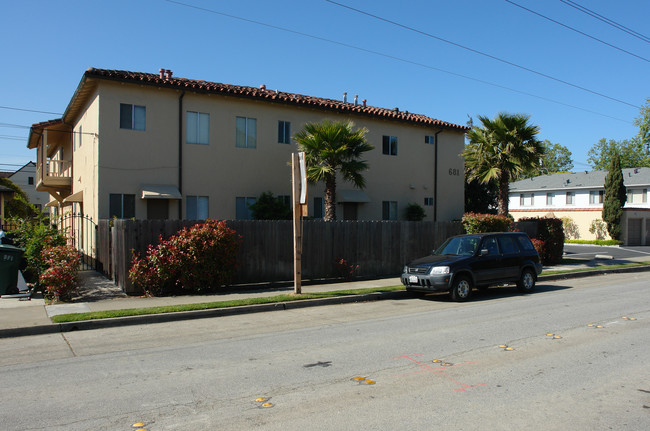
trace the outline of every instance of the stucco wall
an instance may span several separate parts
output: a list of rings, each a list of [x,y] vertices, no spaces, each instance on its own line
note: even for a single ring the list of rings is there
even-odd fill
[[[209,214],[210,218],[235,219],[235,197],[258,197],[263,191],[270,191],[277,195],[290,195],[290,156],[297,146],[277,143],[278,121],[290,121],[292,136],[308,121],[320,121],[326,118],[338,120],[352,120],[356,126],[368,128],[367,140],[376,148],[364,155],[371,168],[365,174],[367,186],[365,191],[372,202],[360,204],[358,208],[359,220],[382,219],[382,201],[398,201],[400,220],[407,204],[414,202],[424,207],[427,215],[426,220],[433,221],[433,206],[424,206],[424,197],[434,197],[434,145],[425,144],[424,135],[434,135],[439,129],[377,119],[365,116],[344,116],[323,111],[231,97],[187,92],[183,98],[182,120],[185,124],[187,111],[210,113],[210,128],[209,145],[186,144],[183,129],[183,174],[182,195],[209,196]],[[108,218],[109,193],[136,194],[136,218],[146,218],[147,203],[138,196],[143,184],[161,184],[178,186],[179,91],[143,86],[128,85],[101,81],[96,98],[85,115],[88,123],[82,130],[92,129],[91,118],[96,118],[95,109],[100,120],[95,159],[91,153],[86,153],[84,140],[79,157],[83,162],[82,182],[93,181],[100,185],[96,191],[98,218]],[[463,160],[459,155],[464,147],[463,133],[446,130],[439,134],[438,221],[462,218],[464,202]],[[119,103],[146,106],[146,131],[119,129]],[[236,121],[237,116],[257,119],[257,147],[253,149],[235,147]],[[382,154],[382,135],[398,136],[398,153],[395,157]],[[309,212],[313,216],[313,197],[323,197],[324,185],[318,184],[309,188]],[[178,213],[177,201],[170,201],[170,217],[176,218]],[[338,190],[354,188],[340,180]],[[339,205],[338,214],[341,219],[344,211]],[[185,204],[183,199],[183,214],[185,218]]]

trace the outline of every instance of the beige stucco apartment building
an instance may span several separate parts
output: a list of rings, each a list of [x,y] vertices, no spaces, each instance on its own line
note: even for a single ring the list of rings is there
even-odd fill
[[[357,128],[368,128],[367,139],[375,148],[363,155],[371,168],[365,173],[366,187],[363,191],[354,190],[349,183],[338,180],[337,215],[339,219],[375,220],[404,218],[404,209],[410,203],[417,203],[425,209],[427,220],[452,220],[462,218],[464,206],[463,146],[466,127],[399,110],[373,107],[363,101],[333,100],[283,92],[266,88],[231,85],[174,77],[171,71],[162,69],[156,74],[91,68],[85,72],[62,118],[32,125],[27,146],[37,150],[36,189],[49,192],[52,198],[48,205],[58,214],[70,211],[86,214],[96,220],[114,217],[144,219],[244,219],[250,217],[249,204],[265,191],[288,197],[291,192],[289,159],[297,149],[291,137],[307,123],[326,119],[352,121]],[[318,218],[323,216],[324,185],[316,184],[309,187],[309,216]]]

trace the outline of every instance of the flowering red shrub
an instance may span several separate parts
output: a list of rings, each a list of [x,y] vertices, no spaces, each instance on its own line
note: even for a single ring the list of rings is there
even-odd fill
[[[507,232],[513,230],[513,220],[506,216],[488,214],[470,213],[465,213],[462,219],[462,223],[465,229],[466,233],[470,234],[477,233],[500,232]]]
[[[349,264],[345,259],[341,258],[337,258],[334,263],[334,270],[337,277],[343,278],[349,281],[353,279],[356,271],[358,270],[359,266],[358,264]]]
[[[236,256],[240,242],[240,238],[235,231],[227,227],[225,221],[207,220],[206,222],[182,229],[175,235],[166,240],[161,240],[157,247],[150,246],[145,257],[134,256],[128,276],[135,287],[142,289],[144,293],[154,295],[163,295],[181,291],[200,292],[212,291],[230,282],[236,268]]]
[[[532,241],[539,254],[543,264],[548,265],[559,263],[562,259],[564,243],[564,233],[562,220],[558,218],[547,217],[539,218],[524,218],[517,220],[520,222],[528,222],[532,221],[537,223],[537,233]]]
[[[48,298],[56,302],[69,300],[77,293],[78,287],[78,271],[80,263],[80,254],[70,245],[45,247],[42,253],[42,257],[48,268],[39,276],[39,284],[43,287],[44,295]]]

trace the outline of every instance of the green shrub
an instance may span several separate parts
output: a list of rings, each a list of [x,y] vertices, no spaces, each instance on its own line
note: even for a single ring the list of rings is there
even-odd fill
[[[561,219],[557,218],[522,218],[517,222],[528,222],[532,221],[537,223],[537,233],[532,239],[535,246],[540,256],[541,260],[544,265],[548,265],[558,263],[562,260],[564,243],[564,238],[563,223]]]
[[[605,240],[607,232],[607,227],[604,221],[600,219],[594,219],[591,223],[589,228],[589,232],[595,235],[597,240]]]
[[[180,292],[200,293],[215,290],[221,286],[229,284],[236,268],[236,256],[240,242],[240,238],[235,231],[227,227],[225,221],[207,220],[206,222],[183,229],[167,240],[161,240],[157,247],[150,246],[145,257],[134,256],[129,277],[134,286],[151,295],[165,295]]]
[[[465,213],[462,219],[462,224],[467,234],[477,233],[500,232],[513,231],[513,221],[511,217],[489,214]]]
[[[568,217],[561,218],[563,224],[563,228],[565,235],[565,239],[579,239],[580,235],[578,226],[572,218]]]
[[[422,221],[426,215],[425,211],[423,207],[416,203],[411,203],[406,206],[405,212],[405,219],[408,221]]]
[[[26,270],[22,273],[27,281],[33,283],[39,281],[39,277],[48,266],[43,254],[43,250],[48,247],[62,246],[67,243],[66,238],[53,227],[37,222],[20,222],[18,228],[13,232],[16,236],[16,241],[17,245],[25,249],[24,255],[27,265]]]
[[[43,288],[44,296],[56,302],[69,300],[78,292],[78,272],[81,259],[80,254],[70,245],[60,245],[62,246],[44,247],[42,254],[47,267],[40,275],[39,280],[39,285]]]

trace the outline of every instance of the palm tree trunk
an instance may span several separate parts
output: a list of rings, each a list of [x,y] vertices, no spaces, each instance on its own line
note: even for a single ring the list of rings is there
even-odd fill
[[[498,215],[507,216],[509,212],[509,183],[507,175],[502,175],[499,180],[498,205]]]
[[[327,175],[325,181],[325,210],[324,221],[332,221],[336,220],[336,204],[335,200],[336,192],[336,179],[335,175]]]

